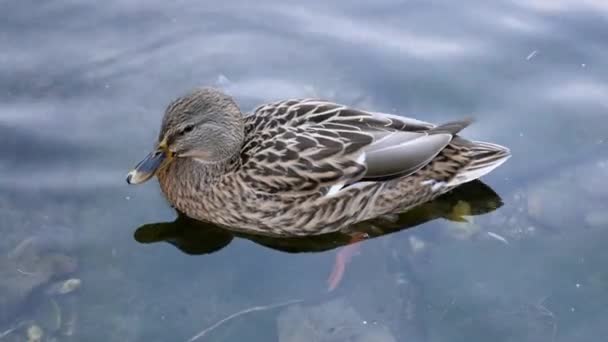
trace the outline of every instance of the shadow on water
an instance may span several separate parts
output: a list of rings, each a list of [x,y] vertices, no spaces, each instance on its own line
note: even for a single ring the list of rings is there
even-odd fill
[[[175,221],[144,224],[136,229],[134,236],[135,240],[143,244],[166,242],[171,244],[184,253],[192,255],[210,254],[218,251],[229,245],[235,237],[249,240],[266,247],[287,253],[322,252],[334,249],[348,244],[351,238],[350,234],[339,232],[310,237],[294,238],[278,238],[233,232],[218,226],[208,223],[194,220],[178,212],[178,216]],[[503,202],[499,195],[487,185],[478,180],[463,185],[430,202],[421,205],[413,209],[390,218],[384,217],[358,223],[349,228],[348,232],[359,232],[366,233],[371,239],[415,227],[440,218],[458,221],[465,219],[454,215],[453,207],[462,200],[470,205],[470,215],[482,215],[493,211],[502,206]]]

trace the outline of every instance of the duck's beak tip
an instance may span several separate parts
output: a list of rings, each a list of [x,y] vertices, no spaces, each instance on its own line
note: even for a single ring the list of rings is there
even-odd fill
[[[132,171],[128,173],[126,179],[127,184],[132,184]]]
[[[136,185],[142,183],[153,176],[150,174],[142,174],[135,169],[133,169],[127,174],[126,179],[127,184],[132,185]]]

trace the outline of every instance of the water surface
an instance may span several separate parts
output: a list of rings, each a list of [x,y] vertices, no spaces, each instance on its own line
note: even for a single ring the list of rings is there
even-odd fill
[[[38,236],[78,260],[78,270],[70,276],[82,279],[71,310],[77,318],[72,341],[182,341],[240,309],[298,299],[304,300],[303,308],[312,308],[337,298],[358,313],[362,325],[382,325],[399,341],[594,341],[608,333],[603,317],[608,316],[607,221],[603,209],[607,200],[608,150],[608,45],[606,38],[608,6],[601,0],[409,1],[269,1],[254,4],[248,1],[115,1],[96,2],[9,0],[0,4],[0,137],[0,166],[1,256],[29,237]],[[436,123],[473,115],[478,121],[465,131],[467,137],[499,143],[511,147],[514,157],[483,180],[495,191],[482,196],[473,189],[461,195],[475,209],[495,202],[499,208],[475,217],[472,224],[448,220],[459,198],[447,198],[422,214],[376,225],[390,234],[378,234],[361,245],[360,254],[353,258],[337,291],[326,294],[326,282],[342,237],[307,242],[257,241],[203,228],[193,232],[178,225],[154,225],[176,219],[154,182],[138,187],[127,187],[124,174],[153,146],[164,108],[172,98],[200,85],[215,85],[234,95],[245,112],[264,102],[291,97],[315,96],[365,108],[411,116]],[[215,329],[205,339],[227,341],[274,341],[280,337],[278,320],[285,307],[239,317]],[[47,297],[41,295],[26,303],[0,327],[0,332],[33,317]],[[70,339],[39,323],[61,341]]]

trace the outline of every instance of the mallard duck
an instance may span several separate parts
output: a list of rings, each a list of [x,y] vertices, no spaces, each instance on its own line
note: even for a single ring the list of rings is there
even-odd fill
[[[510,158],[510,149],[491,143],[466,140],[457,134],[472,122],[468,119],[438,125],[396,115],[373,112],[319,99],[291,99],[262,105],[245,117],[233,98],[217,89],[199,88],[174,100],[165,111],[155,149],[127,174],[128,184],[140,184],[156,176],[163,194],[175,209],[194,219],[213,223],[240,232],[272,236],[311,236],[339,231],[355,223],[392,213],[402,212],[433,199],[464,183],[474,180],[488,173]]]

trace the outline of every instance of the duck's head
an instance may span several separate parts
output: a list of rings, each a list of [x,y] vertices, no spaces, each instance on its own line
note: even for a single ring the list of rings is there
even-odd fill
[[[140,184],[150,179],[160,170],[180,158],[192,158],[202,163],[216,163],[224,161],[230,158],[240,151],[244,133],[244,127],[241,113],[237,105],[231,97],[213,88],[202,88],[194,91],[173,101],[167,108],[162,121],[160,133],[154,150],[150,153],[129,172],[126,179],[129,184]]]

